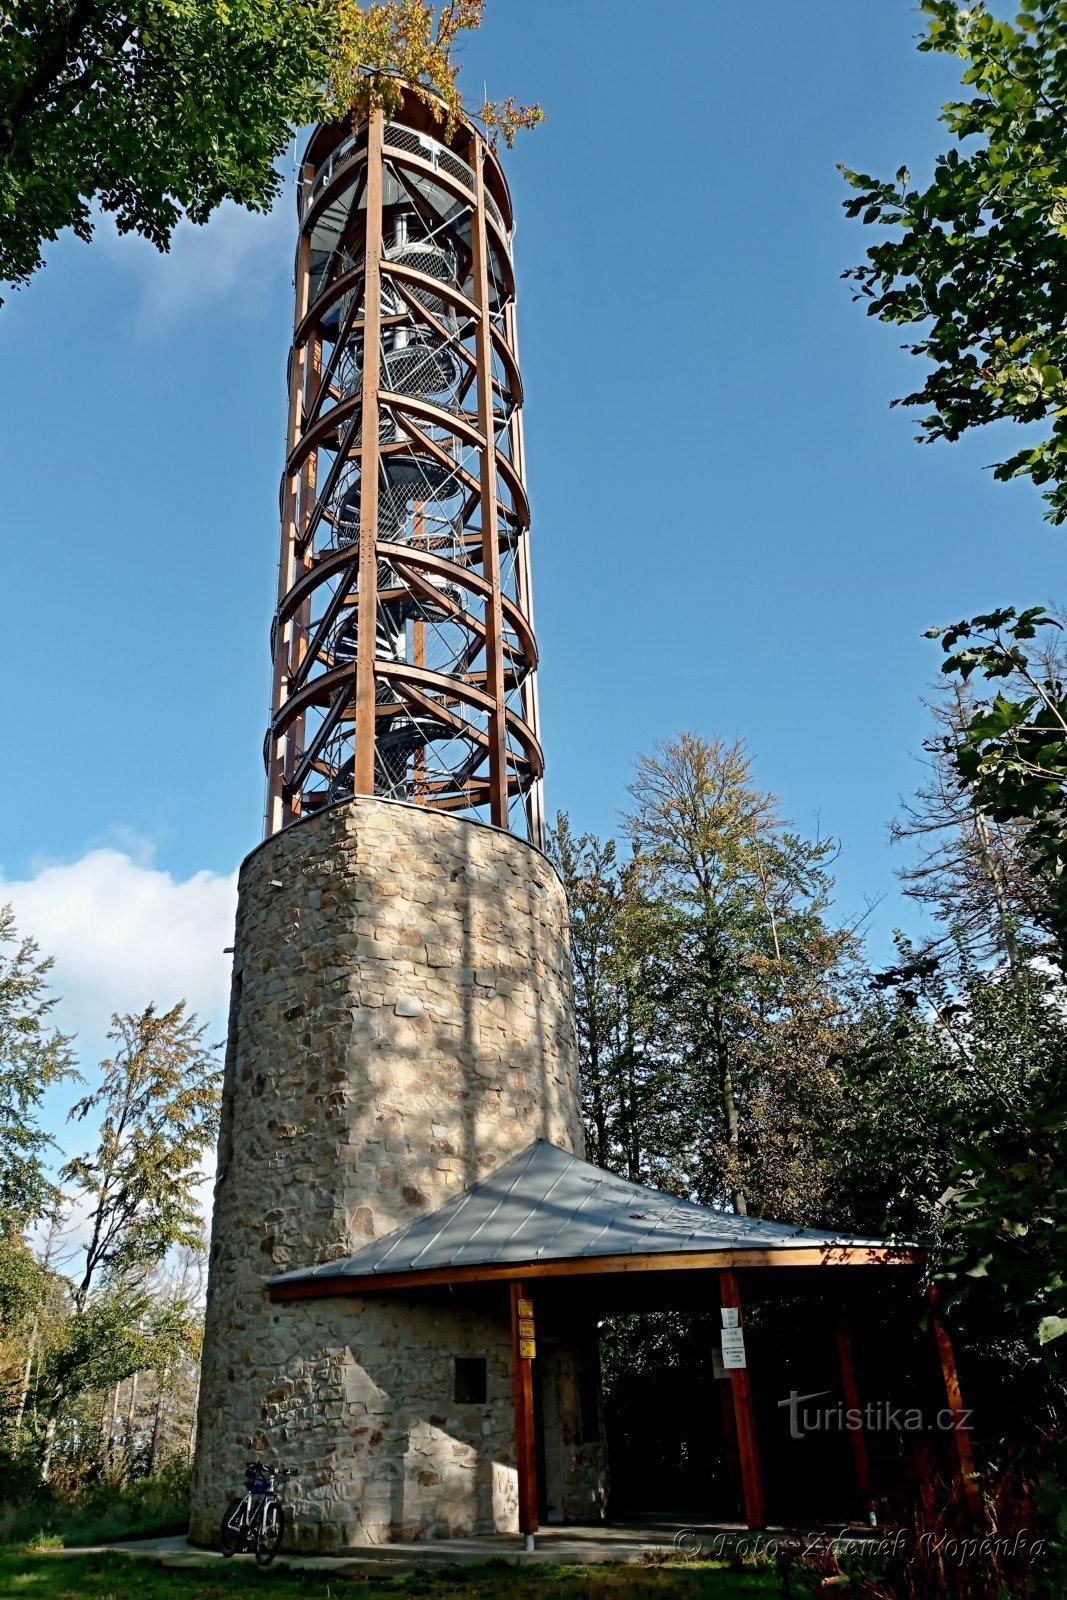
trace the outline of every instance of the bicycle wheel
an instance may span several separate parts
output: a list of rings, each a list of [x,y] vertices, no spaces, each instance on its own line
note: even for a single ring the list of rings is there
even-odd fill
[[[245,1500],[236,1498],[230,1502],[222,1520],[220,1546],[222,1555],[227,1558],[232,1556],[244,1547],[247,1535],[247,1527],[245,1511]]]
[[[269,1499],[263,1505],[259,1528],[257,1532],[255,1554],[257,1564],[265,1567],[271,1563],[281,1546],[284,1534],[284,1509],[277,1499]]]

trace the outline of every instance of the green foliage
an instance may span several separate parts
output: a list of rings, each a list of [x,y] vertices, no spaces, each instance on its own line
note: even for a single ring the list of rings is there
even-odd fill
[[[914,190],[903,166],[891,182],[846,169],[844,175],[857,194],[845,204],[848,215],[890,230],[891,237],[869,249],[864,263],[848,272],[872,316],[918,331],[910,350],[933,364],[923,386],[898,403],[930,408],[920,422],[920,440],[957,439],[966,431],[1003,419],[1035,425],[1036,437],[994,467],[998,480],[1024,476],[1044,487],[1052,522],[1067,519],[1067,4],[1064,0],[1026,0],[1015,23],[994,16],[983,2],[962,10],[953,0],[921,0],[928,32],[918,48],[958,56],[968,98],[946,104],[941,115],[954,143],[937,160],[930,185]]]
[[[999,688],[991,698],[977,701],[948,749],[972,807],[998,824],[1008,822],[1020,826],[1028,869],[1043,889],[1060,963],[1067,966],[1067,691],[1047,642],[1049,633],[1058,633],[1062,625],[1039,606],[1019,612],[1007,607],[943,629],[931,629],[929,637],[938,637],[947,656],[941,671],[967,680],[976,672]]]
[[[576,1017],[582,1070],[582,1095],[589,1158],[606,1169],[620,1171],[632,1181],[650,1181],[669,1192],[685,1187],[686,1165],[683,1147],[686,1101],[684,1078],[676,1064],[672,1023],[666,1003],[676,927],[670,908],[646,892],[643,874],[632,864],[620,862],[616,842],[587,834],[575,837],[566,814],[560,813],[549,841],[549,851],[567,890],[571,924]]]
[[[401,79],[412,83],[444,121],[462,109],[452,54],[458,34],[480,26],[484,0],[453,0],[438,9],[426,0],[361,5],[355,0],[12,0],[3,13],[0,55],[0,280],[22,285],[42,263],[42,247],[68,228],[87,241],[92,236],[94,207],[113,215],[120,232],[137,232],[165,251],[179,219],[202,223],[227,199],[254,211],[269,211],[284,182],[276,165],[297,129],[313,121],[365,114],[371,104],[395,105]],[[516,130],[544,120],[540,106],[518,106],[511,100],[482,106],[482,122],[510,144]]]
[[[222,1072],[210,1050],[202,1043],[205,1030],[180,1002],[168,1012],[158,1014],[151,1005],[140,1015],[113,1016],[109,1036],[119,1047],[114,1057],[101,1063],[102,1083],[72,1109],[71,1116],[80,1120],[94,1112],[102,1113],[97,1148],[92,1154],[74,1158],[62,1168],[61,1179],[72,1184],[89,1212],[91,1232],[85,1247],[85,1266],[75,1299],[82,1310],[97,1274],[103,1270],[115,1281],[159,1263],[174,1246],[197,1247],[202,1241],[202,1219],[194,1190],[202,1177],[199,1162],[216,1137]]]
[[[401,106],[401,85],[412,86],[435,116],[450,128],[465,108],[457,82],[459,67],[452,54],[462,33],[477,30],[483,21],[485,0],[447,0],[437,8],[428,0],[396,0],[383,4],[361,4],[359,0],[337,0],[333,31],[329,41],[328,111],[332,116],[362,118],[379,105],[389,115]],[[546,118],[539,104],[518,106],[512,96],[501,102],[486,101],[476,115],[493,140],[502,136],[510,149],[518,129],[534,127]]]
[[[937,930],[927,938],[927,950],[943,952],[954,946],[974,964],[1005,961],[1012,972],[1020,970],[1026,949],[1034,954],[1055,949],[1054,913],[1046,883],[1029,869],[1024,828],[1017,819],[995,820],[975,805],[956,765],[955,752],[977,703],[972,688],[955,681],[928,706],[935,721],[935,734],[923,743],[928,756],[927,775],[891,826],[892,840],[919,844],[918,852],[897,872],[906,896],[933,914]],[[1058,670],[1050,657],[1049,669]]]
[[[99,1484],[67,1495],[39,1485],[36,1475],[25,1463],[20,1467],[0,1459],[0,1500],[6,1509],[0,1513],[0,1541],[27,1545],[38,1549],[75,1547],[116,1539],[153,1537],[184,1532],[187,1528],[190,1485],[189,1467],[174,1460],[157,1474],[141,1478],[121,1488],[113,1483]]]
[[[53,964],[51,958],[42,959],[33,939],[18,939],[11,906],[0,907],[0,1236],[20,1230],[37,1220],[54,1200],[56,1191],[47,1173],[47,1156],[52,1144],[39,1122],[41,1101],[47,1087],[75,1074],[70,1039],[49,1027],[49,1016],[56,999],[48,994],[47,980]],[[5,1259],[12,1264],[16,1258],[9,1253]]]
[[[226,197],[254,210],[269,210],[283,181],[273,165],[289,144],[292,127],[313,119],[322,105],[332,7],[293,0],[17,0],[5,11],[4,49],[0,54],[0,279],[24,283],[41,263],[41,245],[69,227],[85,240],[91,237],[93,205],[113,214],[120,232],[137,231],[164,250],[181,216],[203,223]]]
[[[168,1303],[119,1283],[91,1299],[80,1313],[69,1317],[42,1361],[42,1383],[47,1392],[67,1400],[85,1391],[104,1391],[132,1375],[153,1368],[165,1368],[175,1360],[195,1321],[190,1307],[182,1302]]]
[[[983,1377],[983,1451],[1005,1469],[1022,1470],[1046,1515],[1047,1530],[1067,1535],[1065,1436],[1067,1432],[1067,990],[1063,970],[1067,950],[1067,906],[1063,885],[1063,696],[1059,676],[1058,624],[1037,607],[1019,614],[1007,608],[940,630],[947,675],[992,684],[994,695],[965,701],[931,747],[963,803],[951,812],[965,842],[975,819],[1002,831],[1035,893],[1005,898],[1005,857],[974,850],[967,855],[970,887],[984,869],[990,893],[973,892],[972,906],[985,905],[987,922],[952,937],[953,904],[943,899],[938,914],[951,935],[918,952],[902,941],[900,965],[879,977],[860,1032],[863,1042],[844,1062],[848,1086],[835,1171],[840,1211],[873,1232],[930,1236],[942,1304]],[[1041,1593],[1055,1593],[1067,1539],[1052,1541]],[[1031,929],[1012,919],[1011,904],[1039,907]],[[968,953],[978,942],[995,957],[979,965]]]
[[[118,1048],[101,1066],[99,1083],[71,1111],[76,1120],[99,1117],[95,1148],[66,1162],[60,1174],[86,1230],[80,1269],[72,1280],[33,1257],[17,1235],[0,1255],[0,1304],[6,1311],[0,1350],[0,1409],[11,1454],[30,1451],[39,1456],[41,1481],[48,1482],[57,1469],[76,1474],[85,1468],[86,1439],[94,1441],[96,1470],[112,1473],[111,1444],[121,1385],[128,1380],[126,1427],[119,1476],[131,1471],[138,1374],[152,1374],[156,1409],[145,1456],[150,1470],[160,1459],[167,1395],[201,1340],[200,1320],[185,1280],[160,1285],[158,1272],[175,1252],[197,1250],[204,1229],[196,1192],[202,1158],[216,1137],[221,1074],[213,1053],[203,1045],[203,1029],[182,1002],[163,1014],[150,1007],[138,1015],[114,1016],[110,1037]],[[184,1459],[190,1424],[186,1420],[181,1448]],[[17,1319],[6,1307],[19,1307]]]
[[[1025,962],[1017,974],[924,957],[903,946],[901,965],[877,979],[878,994],[865,1017],[863,1043],[848,1057],[849,1085],[835,1171],[840,1203],[860,1226],[898,1237],[928,1236],[935,1242],[944,1305],[966,1301],[972,1319],[979,1316],[986,1334],[1021,1343],[1032,1357],[1057,1333],[1052,1319],[1063,1303],[1063,1269],[1067,1259],[1067,1033],[1063,981],[1039,963]]]
[[[855,953],[853,936],[828,921],[830,841],[806,841],[780,820],[774,798],[753,786],[745,750],[686,733],[639,760],[626,827],[633,854],[622,862],[615,842],[574,835],[565,817],[559,817],[551,846],[570,902],[584,1107],[590,1160],[667,1191],[802,1222],[818,1216],[824,1173],[816,1154],[820,1125],[832,1120],[837,1081],[831,1063],[847,1028]]]
[[[673,1027],[672,1052],[683,1077],[684,1123],[689,1144],[686,1190],[705,1202],[729,1201],[735,1209],[797,1221],[813,1220],[820,1208],[821,1168],[813,1153],[820,1125],[832,1117],[836,1080],[830,1064],[846,1026],[855,942],[850,930],[833,926],[828,917],[833,841],[804,839],[781,818],[775,798],[752,784],[750,758],[740,743],[729,746],[685,732],[639,760],[624,824],[648,898],[661,906],[668,946],[663,1004]]]

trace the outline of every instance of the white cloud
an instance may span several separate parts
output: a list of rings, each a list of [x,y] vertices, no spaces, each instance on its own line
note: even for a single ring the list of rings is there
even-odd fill
[[[62,997],[54,1018],[63,1031],[77,1033],[82,1046],[102,1040],[112,1012],[134,1012],[152,1003],[164,1009],[182,998],[208,1023],[212,1040],[222,1037],[227,1009],[231,957],[223,949],[233,942],[237,876],[201,871],[181,881],[152,865],[150,853],[96,848],[71,863],[45,865],[23,881],[0,878],[0,903],[12,903],[19,935],[34,937],[43,953],[56,957],[51,979],[52,991]]]
[[[164,255],[138,235],[119,235],[108,217],[97,218],[97,237],[114,261],[136,279],[140,293],[135,312],[143,327],[166,329],[189,314],[202,315],[205,308],[224,304],[230,313],[253,314],[272,290],[291,273],[296,237],[296,218],[291,185],[287,184],[269,214],[250,212],[227,201],[203,227],[182,220],[174,231],[170,251]]]

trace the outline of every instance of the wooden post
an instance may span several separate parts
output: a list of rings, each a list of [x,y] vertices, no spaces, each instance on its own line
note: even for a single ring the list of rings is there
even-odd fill
[[[983,1498],[975,1466],[970,1434],[967,1425],[968,1414],[963,1406],[957,1366],[951,1340],[937,1309],[939,1296],[936,1284],[927,1285],[927,1297],[931,1312],[931,1320],[947,1402],[947,1408],[952,1416],[950,1442],[955,1466],[960,1478],[965,1507],[969,1518],[976,1524],[984,1520]]]
[[[381,279],[384,113],[379,106],[371,112],[368,130],[366,211],[364,261],[363,369],[361,374],[359,544],[356,661],[356,704],[353,791],[356,796],[375,794],[376,693],[375,663],[377,632],[377,551],[380,456],[379,399],[381,368]]]
[[[749,1373],[747,1367],[728,1369],[731,1385],[747,1527],[758,1530],[765,1525],[765,1505]],[[744,1323],[736,1273],[731,1268],[719,1271],[720,1300],[723,1307],[737,1308],[739,1326]]]
[[[299,515],[300,475],[286,473],[284,486],[277,603],[280,608],[294,579]],[[268,786],[266,807],[265,832],[269,837],[294,818],[285,794],[284,747],[282,740],[271,738],[269,746]],[[304,423],[304,389],[307,354],[306,342],[294,346],[289,381],[289,410],[286,450],[287,462],[300,437]],[[286,623],[275,645],[271,702],[271,719],[276,716],[285,700],[287,675],[291,668],[289,654],[294,630],[291,623]],[[302,217],[295,267],[296,304],[294,328],[298,328],[308,310],[311,236],[304,228]],[[306,195],[314,170],[308,165],[303,168],[302,192]]]
[[[483,577],[489,586],[485,601],[486,690],[494,702],[488,718],[489,753],[490,822],[501,828],[509,827],[509,779],[506,740],[505,679],[502,634],[502,596],[500,570],[496,448],[493,403],[491,313],[488,269],[484,177],[485,142],[478,138],[473,153],[476,204],[471,218],[473,295],[479,311],[475,334],[477,360],[478,424],[482,440],[480,473]]]
[[[862,1414],[854,1367],[847,1305],[842,1303],[838,1306],[836,1324],[836,1340],[846,1413]],[[849,1415],[849,1435],[859,1496],[868,1520],[873,1527],[877,1525],[876,1508],[872,1485],[866,1438],[862,1423],[853,1429]]]
[[[533,1310],[522,1282],[511,1282],[510,1287],[510,1301],[512,1333],[514,1401],[519,1514],[519,1526],[529,1550],[533,1548],[533,1536],[538,1528],[538,1495],[532,1362],[535,1356],[521,1354],[527,1342],[520,1332],[520,1321],[527,1321],[527,1307]]]
[[[726,1381],[716,1383],[720,1393],[720,1404],[722,1421],[726,1470],[731,1489],[740,1505],[743,1499],[743,1491],[737,1442],[731,1387]]]

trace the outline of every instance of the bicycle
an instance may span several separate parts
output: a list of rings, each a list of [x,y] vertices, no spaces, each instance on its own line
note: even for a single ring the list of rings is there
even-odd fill
[[[223,1518],[221,1530],[221,1552],[224,1557],[230,1557],[241,1551],[254,1547],[256,1561],[259,1566],[268,1566],[281,1547],[285,1525],[284,1508],[276,1494],[276,1480],[295,1476],[292,1469],[267,1466],[259,1461],[247,1463],[245,1474],[245,1492],[242,1497],[231,1501]]]

